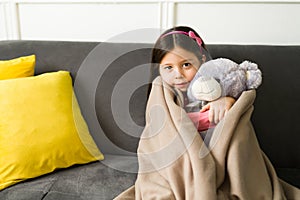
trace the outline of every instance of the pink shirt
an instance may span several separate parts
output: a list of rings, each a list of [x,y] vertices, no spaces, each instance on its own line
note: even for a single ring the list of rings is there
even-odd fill
[[[187,113],[190,118],[193,122],[196,127],[197,127],[198,131],[204,131],[216,125],[212,124],[212,122],[211,124],[208,117],[209,111],[210,110],[203,112],[191,112]]]

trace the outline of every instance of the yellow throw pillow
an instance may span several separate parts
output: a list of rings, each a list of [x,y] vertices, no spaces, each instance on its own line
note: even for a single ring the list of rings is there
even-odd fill
[[[25,77],[32,76],[34,75],[35,61],[35,55],[31,55],[29,56],[25,56],[9,60],[0,60],[0,80],[15,78]]]
[[[39,176],[53,171],[59,168],[65,168],[75,164],[81,164],[104,159],[103,154],[100,152],[90,134],[86,123],[81,113],[75,96],[73,92],[72,80],[69,72],[65,71],[58,71],[31,77],[5,80],[0,81],[0,182],[0,190],[21,181]]]

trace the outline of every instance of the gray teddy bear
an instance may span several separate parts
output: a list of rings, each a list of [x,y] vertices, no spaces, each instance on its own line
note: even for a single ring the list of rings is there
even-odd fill
[[[224,96],[228,96],[232,97],[236,99],[241,95],[243,91],[248,90],[255,89],[259,87],[262,81],[262,75],[261,71],[256,64],[249,61],[245,61],[240,64],[238,64],[231,60],[226,58],[219,58],[212,60],[208,61],[202,64],[200,68],[191,82],[188,89],[187,94],[189,101],[187,108],[193,108],[198,107],[198,109],[206,103],[217,99]]]

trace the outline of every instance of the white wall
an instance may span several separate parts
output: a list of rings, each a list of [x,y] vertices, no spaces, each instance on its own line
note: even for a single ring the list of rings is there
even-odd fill
[[[272,0],[169,0],[58,0],[0,0],[0,40],[14,39],[31,40],[58,40],[81,41],[105,41],[110,40],[115,36],[114,40],[121,41],[130,41],[153,42],[160,32],[175,25],[188,25],[196,29],[202,36],[207,43],[257,44],[292,45],[300,45],[300,0],[283,1],[285,0]],[[137,35],[131,34],[129,38],[127,32],[134,33],[138,28]]]

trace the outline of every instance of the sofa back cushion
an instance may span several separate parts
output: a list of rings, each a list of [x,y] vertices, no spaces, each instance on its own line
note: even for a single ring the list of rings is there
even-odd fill
[[[144,125],[144,116],[150,72],[149,64],[152,44],[80,42],[40,41],[1,41],[0,46],[0,59],[7,59],[28,54],[35,54],[37,59],[36,66],[36,74],[52,71],[67,70],[71,72],[73,79],[75,91],[84,116],[89,126],[92,135],[103,153],[111,153],[131,155],[135,154],[141,132]],[[257,92],[252,120],[261,147],[276,167],[289,167],[300,168],[300,159],[299,155],[300,149],[298,142],[300,138],[300,127],[298,113],[300,109],[300,80],[299,76],[300,72],[299,64],[300,46],[233,45],[207,45],[213,58],[224,57],[231,59],[239,63],[246,59],[258,64],[263,74],[263,82]]]

